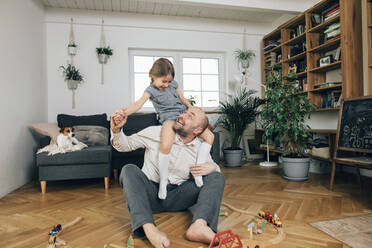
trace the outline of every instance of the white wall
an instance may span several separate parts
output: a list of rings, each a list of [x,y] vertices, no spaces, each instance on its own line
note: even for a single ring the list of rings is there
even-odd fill
[[[47,9],[46,22],[47,66],[48,92],[48,121],[55,121],[57,114],[62,113],[81,115],[85,115],[97,113],[105,113],[109,115],[118,107],[126,106],[131,103],[130,90],[128,49],[132,48],[147,49],[161,49],[197,51],[215,51],[224,53],[226,58],[225,65],[225,84],[233,78],[235,74],[239,73],[233,55],[234,49],[242,47],[242,34],[245,26],[247,30],[246,41],[247,48],[257,51],[257,58],[251,68],[252,88],[260,89],[258,82],[261,82],[260,43],[262,35],[270,31],[271,24],[249,23],[241,23],[197,18],[169,17],[121,13],[59,9]],[[66,47],[68,43],[70,24],[69,26],[70,17],[74,18],[74,30],[78,51],[74,61],[85,77],[85,83],[79,87],[76,93],[76,109],[71,109],[71,92],[67,88],[58,67],[66,63],[68,58]],[[115,51],[105,68],[105,85],[100,84],[101,71],[94,48],[99,47],[100,35],[100,24],[103,16],[105,23],[106,42]]]
[[[27,126],[31,123],[46,121],[47,117],[46,104],[45,55],[45,39],[44,10],[39,1],[21,0],[16,1],[12,0],[2,0],[0,3],[0,23],[2,23],[0,45],[1,49],[0,70],[1,93],[0,102],[1,130],[0,149],[2,154],[0,158],[0,197],[1,197],[30,181],[35,174],[36,170],[33,160],[35,152],[35,143]]]

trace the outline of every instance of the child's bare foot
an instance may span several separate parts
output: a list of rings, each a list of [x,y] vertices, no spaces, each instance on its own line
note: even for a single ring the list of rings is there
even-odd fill
[[[145,232],[146,236],[152,245],[156,248],[166,248],[170,247],[170,242],[165,233],[159,231],[154,224],[150,223],[148,223],[143,225],[143,228]]]
[[[201,242],[204,243],[208,244],[212,241],[215,234],[212,229],[208,226],[206,221],[202,219],[198,219],[193,223],[192,223],[188,230],[186,232],[186,238],[191,241]]]

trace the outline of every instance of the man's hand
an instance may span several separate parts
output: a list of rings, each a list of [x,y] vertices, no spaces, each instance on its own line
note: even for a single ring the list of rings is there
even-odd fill
[[[191,174],[195,177],[200,176],[204,176],[209,174],[215,171],[216,171],[216,165],[212,163],[203,163],[201,164],[195,164],[190,166],[190,170]]]
[[[127,120],[127,116],[123,110],[122,109],[118,109],[110,118],[110,126],[111,130],[115,133],[118,133],[120,130],[125,124]]]

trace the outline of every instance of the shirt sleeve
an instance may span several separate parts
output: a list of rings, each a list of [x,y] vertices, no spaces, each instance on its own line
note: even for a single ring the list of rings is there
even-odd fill
[[[178,82],[174,80],[172,80],[171,84],[173,88],[177,89],[179,86]]]
[[[152,85],[148,86],[145,90],[145,92],[146,92],[150,95],[150,99],[153,99],[153,94],[154,96],[153,92],[153,88],[150,86]]]
[[[110,140],[112,145],[117,151],[122,152],[127,152],[135,150],[139,148],[145,148],[146,144],[144,138],[137,134],[137,133],[130,136],[126,136],[122,131],[115,133],[111,130],[111,138]]]

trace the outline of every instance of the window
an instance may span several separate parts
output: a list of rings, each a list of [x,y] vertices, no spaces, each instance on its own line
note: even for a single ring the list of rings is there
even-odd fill
[[[131,97],[133,102],[141,97],[145,89],[150,83],[150,79],[148,73],[152,66],[153,62],[159,58],[164,57],[170,60],[173,64],[175,68],[175,79],[179,84],[181,90],[186,98],[193,97],[196,102],[196,106],[202,107],[205,111],[217,109],[221,96],[221,92],[225,91],[224,83],[223,64],[223,54],[215,53],[180,52],[174,51],[158,51],[136,50],[130,50],[130,73],[131,77],[130,82],[133,84]],[[148,111],[153,110],[152,102],[148,101],[142,110]]]

